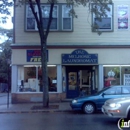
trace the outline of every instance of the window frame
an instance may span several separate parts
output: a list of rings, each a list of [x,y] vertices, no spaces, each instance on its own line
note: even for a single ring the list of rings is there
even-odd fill
[[[107,11],[107,15],[109,15],[107,17],[103,17],[104,21],[106,18],[109,18],[111,22],[110,24],[111,24],[110,28],[111,26],[110,30],[109,28],[101,28],[95,29],[97,28],[93,29],[92,27],[92,32],[100,32],[98,31],[105,32],[113,32],[114,30],[114,25],[113,27],[114,23],[114,15],[113,17],[114,13],[114,5],[112,4],[108,4],[108,6],[109,6],[111,11],[109,11],[111,12]],[[94,13],[92,13],[92,25],[94,28],[95,24],[94,23],[96,18]],[[94,2],[92,5],[92,9],[95,4]],[[97,22],[101,23],[102,21],[101,22],[99,21]],[[97,4],[96,3],[96,5],[97,5]]]
[[[67,4],[62,4],[62,30],[66,31],[64,30],[69,31],[71,31],[73,28],[73,17],[72,16],[68,17],[65,17],[64,14],[64,6]],[[64,20],[63,19],[66,18],[70,18],[71,23],[69,24],[71,24],[71,28],[69,29],[65,29],[63,28],[64,24],[63,25]],[[73,8],[72,5],[70,5],[71,9]]]
[[[71,23],[71,29],[63,29],[63,8],[61,8],[65,5],[68,5],[64,3],[62,4],[54,4],[56,5],[53,5],[57,7],[57,29],[51,29],[50,27],[50,31],[53,32],[68,32],[66,31],[71,32],[73,31],[73,16],[70,16],[71,18],[70,22],[71,21],[70,25]],[[27,19],[31,17],[29,17],[27,16],[28,12],[29,5],[27,3],[25,6],[25,31],[27,32],[31,32],[29,31],[33,32],[34,30],[34,32],[38,31],[37,24],[36,23],[36,19],[35,22],[35,28],[33,29],[28,29],[27,26]],[[44,3],[42,4],[40,5],[42,6],[51,6],[48,4]],[[37,10],[37,6],[35,4],[34,7],[35,5],[35,10]],[[73,9],[73,5],[69,5],[72,7]]]

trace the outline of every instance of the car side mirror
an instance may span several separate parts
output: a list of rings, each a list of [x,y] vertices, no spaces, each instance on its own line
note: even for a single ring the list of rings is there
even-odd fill
[[[105,93],[102,93],[102,97],[104,97]]]

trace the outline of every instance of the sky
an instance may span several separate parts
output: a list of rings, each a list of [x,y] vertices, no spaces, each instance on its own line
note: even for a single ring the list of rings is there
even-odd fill
[[[13,29],[12,17],[8,17],[7,22],[8,23],[2,24],[4,23],[0,22],[0,27],[2,27],[6,29]]]

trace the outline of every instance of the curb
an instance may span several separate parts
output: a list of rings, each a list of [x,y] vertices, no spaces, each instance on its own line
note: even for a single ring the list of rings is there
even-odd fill
[[[47,113],[60,112],[72,112],[72,110],[24,110],[22,111],[0,111],[0,114],[8,114],[15,113],[13,114],[18,113]]]

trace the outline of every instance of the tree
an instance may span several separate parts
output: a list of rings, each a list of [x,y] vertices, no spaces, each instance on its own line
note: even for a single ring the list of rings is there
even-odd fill
[[[13,31],[12,29],[8,30],[9,29],[0,28],[0,36],[1,36],[5,37],[3,41],[2,39],[2,43],[0,45],[0,67],[1,65],[0,70],[0,82],[3,83],[8,83],[10,89],[11,85],[11,68],[10,68],[8,63],[7,63],[9,59],[11,62],[11,50],[10,46],[13,40]]]
[[[0,70],[0,82],[4,83],[8,83],[10,89],[11,85],[11,70],[9,66],[11,65],[8,64],[8,60],[11,60],[11,51],[10,44],[12,43],[7,41],[1,44],[1,49],[2,51],[0,53],[0,67],[1,65]]]
[[[58,3],[58,0],[46,0],[47,3],[50,4],[50,9],[49,18],[47,26],[47,29],[44,28],[44,19],[42,17],[42,10],[40,5],[44,0],[43,1],[39,0],[15,0],[15,5],[20,6],[23,4],[29,4],[29,5],[34,16],[36,21],[39,34],[40,38],[41,50],[41,60],[42,70],[42,74],[44,78],[42,78],[43,90],[43,107],[48,107],[49,102],[48,85],[47,65],[47,56],[46,52],[47,46],[47,40],[50,29],[50,27],[53,17],[52,18],[53,8],[56,3]],[[104,17],[106,16],[105,9],[109,10],[108,6],[107,5],[108,3],[112,3],[112,0],[63,0],[67,3],[68,7],[71,5],[75,6],[82,5],[85,7],[88,7],[89,12],[94,13],[100,19],[103,15]],[[96,5],[95,8],[91,8],[91,3],[95,3],[100,5],[101,6],[100,10]],[[70,15],[73,15],[74,17],[78,17],[77,16],[74,9],[71,9],[70,11]],[[38,9],[38,11],[35,11],[34,6],[33,7],[34,3],[37,7]]]
[[[11,30],[3,29],[5,28],[0,28],[0,36],[3,36],[4,38],[4,42],[1,38],[2,43],[0,45],[0,67],[1,65],[0,70],[0,82],[9,83],[9,88],[11,84],[10,85],[11,81],[11,68],[10,70],[9,66],[7,62],[7,59],[11,60],[11,51],[10,44],[12,43],[13,37],[13,32],[12,28]],[[9,14],[10,16],[11,14],[10,8],[13,6],[13,0],[3,0],[1,1],[0,2],[0,23],[6,24],[5,23],[7,22]]]
[[[13,0],[3,0],[1,1],[0,2],[0,12],[1,16],[0,19],[1,17],[1,22],[4,23],[6,23],[7,18],[8,20],[8,15],[10,15],[11,14],[10,9],[11,6],[12,8],[13,4]]]

